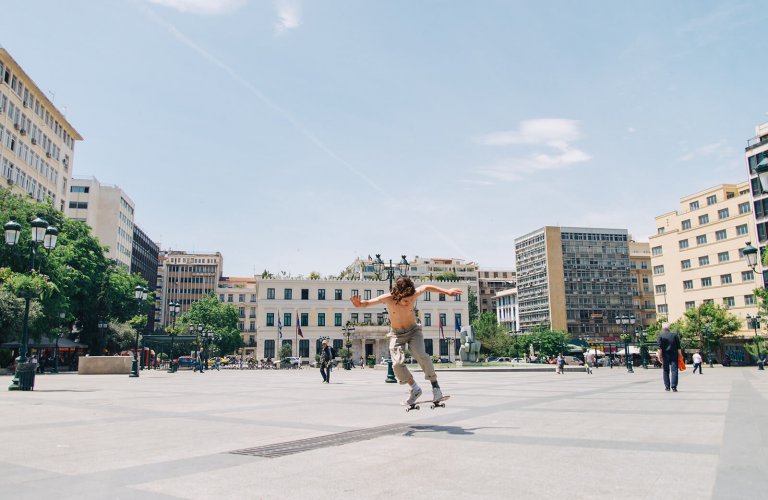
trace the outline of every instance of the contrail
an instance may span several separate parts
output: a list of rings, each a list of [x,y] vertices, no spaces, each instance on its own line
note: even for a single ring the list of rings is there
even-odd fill
[[[153,10],[144,4],[140,4],[143,11],[150,19],[170,32],[172,36],[202,57],[229,75],[254,95],[265,105],[281,116],[287,121],[301,134],[331,158],[336,161],[379,193],[390,203],[394,205],[397,200],[370,177],[346,161],[309,130],[286,110],[269,98],[254,85],[243,77],[232,68],[214,56],[160,16]],[[467,255],[456,243],[430,224],[426,225],[439,238],[459,252],[461,256]]]

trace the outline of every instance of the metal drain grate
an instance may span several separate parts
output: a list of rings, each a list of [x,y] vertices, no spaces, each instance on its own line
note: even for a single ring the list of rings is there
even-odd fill
[[[408,424],[390,424],[383,426],[356,430],[299,440],[231,451],[227,453],[234,454],[270,458],[279,457],[317,449],[373,439],[384,436],[402,433],[412,430],[412,426]]]

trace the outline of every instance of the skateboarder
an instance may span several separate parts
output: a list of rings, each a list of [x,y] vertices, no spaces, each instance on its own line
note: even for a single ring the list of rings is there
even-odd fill
[[[437,377],[430,356],[426,353],[421,325],[417,323],[414,312],[414,307],[419,296],[426,292],[433,292],[454,296],[462,293],[461,289],[455,288],[446,290],[432,285],[423,285],[416,288],[409,277],[400,277],[395,283],[390,293],[381,295],[373,299],[363,300],[358,296],[352,296],[351,301],[355,307],[362,308],[378,304],[384,304],[387,308],[389,315],[391,330],[387,336],[390,337],[390,353],[395,374],[400,384],[410,384],[410,394],[406,404],[411,404],[416,402],[422,393],[422,389],[416,383],[412,375],[405,364],[405,346],[408,345],[411,355],[417,360],[425,375],[425,379],[429,380],[432,386],[433,394],[433,400],[437,401],[442,398],[442,393],[437,381]]]

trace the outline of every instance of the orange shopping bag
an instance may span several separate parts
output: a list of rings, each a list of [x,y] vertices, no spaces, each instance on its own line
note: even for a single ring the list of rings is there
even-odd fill
[[[678,370],[681,371],[685,371],[686,369],[686,367],[682,354],[679,354],[678,359]]]

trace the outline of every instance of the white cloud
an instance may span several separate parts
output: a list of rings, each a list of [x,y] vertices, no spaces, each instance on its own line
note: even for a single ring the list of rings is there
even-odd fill
[[[208,15],[215,15],[234,11],[246,3],[247,0],[147,0],[152,3],[175,9],[181,12]]]
[[[520,145],[540,149],[543,145],[555,151],[531,151],[527,156],[507,158],[477,169],[478,174],[500,181],[513,182],[540,171],[565,168],[573,164],[589,161],[592,157],[583,151],[573,147],[570,143],[581,138],[578,122],[574,120],[562,119],[535,119],[521,122],[518,130],[494,132],[478,138],[478,142],[483,145],[500,146]]]
[[[301,24],[301,8],[297,1],[293,0],[277,0],[275,5],[276,7],[278,19],[275,25],[275,31],[278,36],[288,30],[298,28]]]
[[[707,157],[715,157],[719,159],[724,159],[731,155],[731,152],[722,140],[715,143],[711,143],[697,148],[684,154],[678,158],[678,161],[685,162],[698,158]]]

